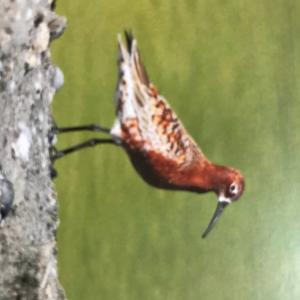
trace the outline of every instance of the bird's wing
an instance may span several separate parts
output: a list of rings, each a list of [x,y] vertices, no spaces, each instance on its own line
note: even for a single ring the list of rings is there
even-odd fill
[[[123,143],[130,147],[140,148],[140,150],[151,151],[161,154],[165,157],[174,160],[180,164],[184,164],[200,158],[206,157],[187,132],[163,96],[160,95],[155,87],[150,81],[140,57],[135,38],[130,34],[126,32],[127,47],[125,47],[119,36],[119,76],[116,99],[117,103],[117,119],[113,131],[117,132],[119,129],[119,135]]]

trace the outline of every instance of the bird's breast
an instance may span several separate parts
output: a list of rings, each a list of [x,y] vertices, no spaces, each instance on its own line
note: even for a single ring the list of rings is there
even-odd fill
[[[143,179],[145,181],[152,186],[164,189],[173,190],[187,190],[197,192],[204,192],[210,190],[209,177],[205,172],[204,167],[201,168],[202,163],[186,164],[179,164],[176,160],[170,159],[152,150],[146,150],[139,148],[126,145],[123,145],[134,167]]]

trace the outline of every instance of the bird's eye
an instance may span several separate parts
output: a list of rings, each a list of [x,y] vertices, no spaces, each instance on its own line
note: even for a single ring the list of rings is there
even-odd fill
[[[237,187],[235,183],[234,183],[232,184],[231,184],[229,189],[231,190],[229,191],[235,193],[237,191]]]

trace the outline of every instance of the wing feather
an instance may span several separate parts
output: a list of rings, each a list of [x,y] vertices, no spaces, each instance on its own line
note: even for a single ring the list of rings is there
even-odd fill
[[[179,164],[185,164],[205,156],[187,132],[169,105],[164,97],[160,95],[155,87],[150,81],[147,73],[141,59],[136,40],[130,32],[126,32],[125,35],[127,43],[127,49],[123,44],[119,35],[119,58],[118,62],[119,68],[119,77],[117,85],[117,93],[116,97],[117,103],[117,119],[112,130],[112,134],[118,135],[126,147],[147,152],[148,151],[153,151],[175,161]]]

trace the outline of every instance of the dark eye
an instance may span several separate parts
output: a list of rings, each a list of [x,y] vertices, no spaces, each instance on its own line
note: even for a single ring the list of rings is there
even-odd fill
[[[231,192],[235,192],[236,190],[236,185],[235,184],[231,184],[229,189],[230,189]]]

